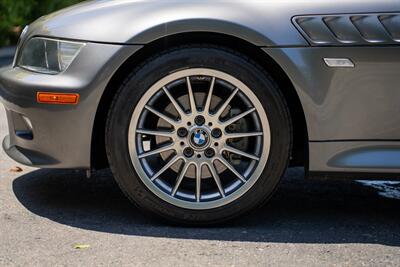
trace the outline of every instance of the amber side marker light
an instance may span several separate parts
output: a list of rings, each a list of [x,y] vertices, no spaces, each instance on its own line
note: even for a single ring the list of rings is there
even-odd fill
[[[37,95],[37,102],[39,103],[54,104],[65,104],[74,105],[78,104],[79,100],[79,94],[71,93],[60,93],[42,92],[38,92]]]

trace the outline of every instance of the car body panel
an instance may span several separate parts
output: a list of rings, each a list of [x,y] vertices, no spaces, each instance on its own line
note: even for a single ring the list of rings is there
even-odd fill
[[[391,114],[400,114],[400,107],[399,103],[400,97],[399,83],[400,71],[400,46],[398,47],[349,47],[287,48],[265,48],[264,51],[274,58],[285,70],[296,89],[303,107],[307,123],[309,139],[311,141],[351,140],[389,140],[400,139],[400,116],[392,116]],[[355,68],[330,68],[324,63],[323,58],[350,58],[355,64]]]
[[[304,46],[308,44],[292,24],[292,17],[300,15],[315,14],[386,12],[400,9],[400,2],[396,0],[373,1],[369,0],[348,0],[330,1],[323,0],[307,1],[303,0],[297,1],[276,1],[272,0],[266,1],[249,0],[245,1],[216,1],[212,0],[192,1],[139,1],[115,0],[113,1],[90,1],[43,17],[33,23],[28,36],[37,35],[52,36],[69,39],[77,39],[98,42],[145,44],[160,38],[177,33],[198,31],[215,32],[233,35],[241,38],[259,46]]]
[[[391,173],[400,173],[400,107],[399,103],[400,99],[399,83],[400,79],[400,46],[389,46],[382,45],[371,47],[323,47],[301,48],[264,48],[264,51],[274,58],[285,70],[295,87],[303,107],[306,120],[309,139],[309,164],[308,171],[320,175],[324,173],[343,173],[347,175],[351,172],[384,174]],[[350,58],[354,64],[355,68],[331,68],[326,65],[322,58]]]
[[[259,47],[281,67],[293,84],[304,111],[309,141],[309,170],[313,172],[400,172],[397,158],[399,154],[400,126],[400,92],[398,88],[400,80],[400,50],[397,27],[400,9],[400,0],[348,0],[328,1],[324,0],[306,1],[301,0],[267,1],[130,1],[116,0],[112,1],[89,1],[40,18],[30,26],[21,43],[21,50],[26,41],[36,36],[86,41],[87,45],[65,73],[56,76],[32,73],[17,67],[0,72],[0,94],[6,106],[10,123],[10,136],[2,143],[9,155],[25,164],[43,167],[70,168],[90,168],[93,125],[97,109],[106,86],[117,69],[132,55],[151,42],[177,33],[200,32],[220,33],[237,37]],[[61,92],[80,92],[82,101],[76,106],[65,106],[36,104],[35,95],[38,90]],[[13,112],[28,116],[35,125],[41,125],[35,131],[33,140],[23,140],[13,132],[18,123]],[[347,58],[355,64],[354,68],[330,68],[324,62],[324,58]],[[355,24],[361,27],[357,33],[354,28]],[[388,27],[382,36],[382,27]],[[347,23],[353,18],[356,23]],[[303,24],[311,19],[312,24]]]
[[[400,174],[400,141],[335,141],[333,142],[311,142],[309,146],[310,155],[309,160],[310,164],[309,169],[310,172],[320,172],[332,173],[336,172],[351,173],[349,172],[359,173]],[[385,178],[385,175],[380,175],[380,178]]]
[[[12,157],[23,164],[49,168],[75,168],[89,169],[91,165],[91,146],[93,125],[100,100],[104,90],[113,74],[126,59],[142,46],[128,46],[88,43],[81,51],[79,56],[64,73],[57,75],[48,75],[35,73],[19,68],[8,67],[0,72],[0,95],[6,110],[9,123],[9,137],[3,143],[4,150]],[[78,105],[62,105],[42,104],[36,103],[36,95],[37,91],[64,93],[80,93],[80,101]],[[33,140],[27,140],[16,135],[18,120],[14,118],[23,115],[30,119],[33,126]]]
[[[234,35],[260,46],[268,46],[276,44],[291,45],[308,45],[301,35],[292,25],[290,19],[290,14],[284,19],[277,15],[276,10],[267,11],[266,6],[263,2],[251,2],[233,1],[228,3],[224,1],[118,1],[95,1],[87,2],[41,18],[31,25],[31,32],[27,35],[49,35],[69,39],[78,39],[96,42],[144,44],[169,35],[185,32],[202,31],[222,33]],[[282,27],[286,28],[288,32],[281,32]],[[77,24],[80,24],[79,30],[75,29]]]

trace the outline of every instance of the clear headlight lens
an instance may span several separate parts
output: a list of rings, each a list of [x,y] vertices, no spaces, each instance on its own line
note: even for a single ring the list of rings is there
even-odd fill
[[[17,64],[20,67],[33,71],[48,74],[57,74],[66,70],[71,63],[78,54],[80,50],[85,44],[85,43],[58,40],[36,37],[38,38],[32,38],[23,48]]]

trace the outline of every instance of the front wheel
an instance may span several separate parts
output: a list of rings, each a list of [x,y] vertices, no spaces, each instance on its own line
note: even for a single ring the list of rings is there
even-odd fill
[[[116,180],[127,196],[140,207],[171,221],[184,224],[199,224],[216,223],[233,218],[259,205],[269,198],[276,187],[287,165],[291,142],[291,126],[287,108],[278,88],[269,75],[254,63],[242,56],[226,49],[194,46],[168,51],[157,56],[147,62],[131,75],[122,85],[114,100],[107,122],[106,143],[110,165]]]

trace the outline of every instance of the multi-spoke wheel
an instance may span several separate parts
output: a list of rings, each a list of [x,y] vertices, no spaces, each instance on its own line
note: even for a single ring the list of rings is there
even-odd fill
[[[200,223],[215,222],[231,218],[261,203],[270,196],[286,166],[290,148],[290,122],[285,104],[271,78],[257,67],[243,58],[226,51],[213,48],[185,48],[169,53],[163,54],[147,64],[127,79],[116,98],[109,116],[107,131],[107,148],[111,167],[117,181],[128,196],[139,205],[166,218],[183,223]]]
[[[259,177],[268,159],[270,144],[270,131],[267,115],[262,105],[252,91],[243,83],[228,74],[211,69],[200,68],[178,71],[165,77],[153,85],[140,100],[133,113],[128,135],[131,160],[140,177],[152,192],[170,203],[184,208],[201,209],[212,208],[225,205],[244,194]]]

